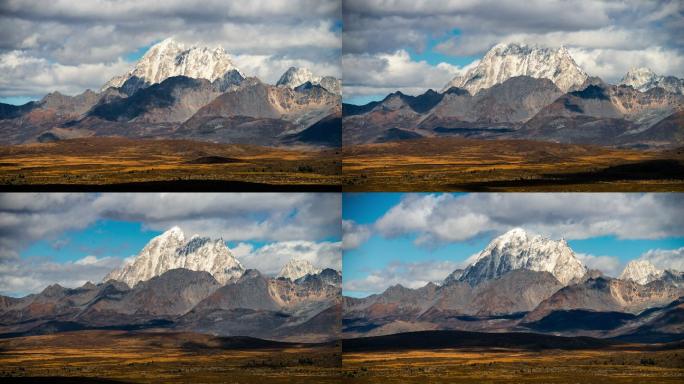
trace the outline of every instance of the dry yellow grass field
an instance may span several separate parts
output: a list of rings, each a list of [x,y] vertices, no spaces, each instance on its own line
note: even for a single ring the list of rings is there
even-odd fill
[[[479,140],[438,137],[432,138],[347,147],[343,148],[343,190],[348,191],[565,191],[684,191],[684,149],[664,152],[608,149],[600,147],[514,140]]]
[[[34,144],[0,147],[0,184],[7,188],[20,185],[91,185],[96,186],[124,184],[165,182],[164,188],[195,184],[201,188],[203,182],[220,182],[249,189],[252,184],[267,190],[269,186],[297,189],[297,186],[326,189],[340,189],[341,154],[336,150],[315,151],[310,149],[289,150],[243,145],[233,145],[181,140],[136,140],[103,137],[66,140],[53,143]]]
[[[295,345],[280,347],[231,348],[221,344],[221,339],[206,335],[187,333],[130,333],[122,331],[78,331],[51,335],[23,337],[0,340],[0,382],[22,378],[31,383],[31,378],[48,377],[53,378],[108,379],[120,382],[143,383],[175,382],[214,383],[339,383],[340,349],[334,345]]]
[[[625,350],[594,350],[584,351],[550,350],[537,352],[488,348],[480,350],[473,349],[417,350],[412,351],[347,353],[343,354],[343,375],[347,383],[565,383],[684,383],[684,350],[655,351]]]

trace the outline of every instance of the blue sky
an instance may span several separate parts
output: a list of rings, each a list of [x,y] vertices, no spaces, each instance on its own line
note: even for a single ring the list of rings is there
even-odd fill
[[[26,247],[19,250],[19,262],[27,263],[38,268],[53,269],[58,272],[53,281],[41,281],[37,289],[42,289],[45,284],[58,283],[72,287],[82,285],[85,280],[98,283],[107,272],[120,265],[126,258],[135,257],[150,240],[164,232],[162,230],[152,229],[140,221],[126,221],[107,219],[98,219],[86,227],[58,232],[48,237],[28,243]],[[242,240],[240,241],[226,241],[226,245],[240,258],[247,268],[268,269],[268,264],[250,265],[250,255],[240,251],[248,248],[253,254],[266,246],[278,242],[259,240]],[[0,293],[18,297],[30,292],[16,287],[11,291],[0,284]],[[320,242],[332,242],[339,241],[339,236],[326,236]],[[186,233],[186,239],[195,233]],[[4,276],[0,272],[0,282],[2,282]],[[269,257],[266,253],[261,257]],[[268,274],[274,270],[267,270]]]
[[[47,258],[59,263],[75,262],[89,256],[94,256],[99,258],[108,257],[123,259],[134,256],[153,238],[163,233],[163,230],[157,230],[146,227],[142,222],[101,219],[85,228],[76,230],[69,230],[47,239],[39,239],[20,251],[20,257],[24,259],[41,258]],[[234,248],[240,245],[248,245],[257,249],[272,242],[267,241],[246,240],[242,241],[225,241],[226,245],[230,248]],[[327,236],[320,241],[339,241],[339,236]],[[187,232],[186,237],[194,235]]]
[[[10,104],[15,105],[22,105],[28,103],[28,102],[36,100],[36,98],[35,97],[23,96],[15,96],[11,97],[0,97],[0,103]]]
[[[414,47],[408,46],[405,50],[413,62],[423,62],[430,66],[434,67],[441,63],[447,63],[457,67],[463,67],[480,58],[478,56],[470,55],[449,55],[438,51],[439,44],[446,42],[460,35],[460,30],[456,29],[436,36],[432,35],[425,35],[422,43],[420,47]],[[381,100],[388,94],[384,93],[377,93],[368,95],[356,95],[348,97],[345,96],[343,101],[350,104],[363,105],[373,101]]]
[[[86,228],[78,230],[69,230],[50,239],[42,239],[34,242],[20,252],[21,258],[40,257],[50,256],[54,261],[61,262],[76,261],[90,255],[101,257],[109,256],[123,259],[139,252],[150,239],[162,233],[162,231],[147,229],[139,222],[106,220],[97,220],[97,221]]]
[[[473,194],[445,194],[356,193],[343,195],[343,219],[354,223],[370,233],[360,245],[345,249],[343,259],[344,295],[360,297],[379,292],[396,283],[413,287],[421,286],[428,281],[439,280],[455,269],[464,267],[466,259],[481,250],[495,237],[516,226],[557,239],[565,237],[571,247],[589,268],[596,268],[609,275],[617,276],[628,261],[642,257],[651,250],[672,251],[684,248],[684,234],[682,229],[663,224],[673,220],[678,225],[682,220],[671,216],[682,212],[671,206],[684,208],[681,196],[675,195],[674,202],[665,195],[613,194],[598,194],[592,203],[592,195],[576,194]],[[612,209],[593,209],[593,204],[600,204],[599,198],[633,206],[623,208],[619,219]],[[462,228],[448,223],[449,219],[459,215],[466,216],[478,215],[488,219],[462,223]],[[684,264],[684,253],[668,255],[672,267]],[[653,215],[661,219],[652,226],[643,226],[636,231],[634,223],[643,223]],[[624,227],[615,226],[615,219],[624,223]],[[442,226],[454,232],[440,231]],[[565,205],[574,209],[560,210]],[[656,265],[662,269],[669,265]]]
[[[124,60],[131,65],[139,60],[151,46],[159,42],[161,40],[158,40],[153,43],[145,45],[137,49],[135,49],[121,56]],[[9,96],[7,97],[0,97],[0,103],[10,104],[15,105],[22,105],[27,103],[31,101],[36,101],[40,100],[41,96]],[[49,94],[50,90],[47,91]]]

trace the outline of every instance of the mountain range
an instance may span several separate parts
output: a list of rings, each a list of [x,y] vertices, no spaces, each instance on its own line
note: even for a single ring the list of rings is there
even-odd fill
[[[647,69],[635,69],[626,74],[619,84],[609,84],[597,77],[591,77],[578,66],[566,48],[541,48],[512,43],[496,45],[472,68],[452,80],[439,92],[431,90],[416,96],[395,92],[380,100],[360,106],[343,104],[343,141],[350,144],[366,144],[424,137],[453,136],[486,139],[520,139],[634,148],[650,148],[675,147],[684,144],[681,120],[684,109],[683,80],[670,76],[660,76]]]
[[[173,227],[150,241],[137,256],[120,268],[110,272],[100,284],[87,283],[81,287],[72,289],[53,284],[39,293],[19,298],[0,296],[0,337],[40,334],[86,329],[160,329],[197,332],[225,336],[249,336],[267,339],[308,342],[329,341],[339,337],[341,309],[341,273],[331,268],[320,269],[300,258],[291,259],[277,276],[267,276],[255,269],[245,269],[229,250],[222,239],[193,236],[188,239],[178,227]]]
[[[629,263],[619,278],[606,277],[600,271],[588,269],[564,240],[553,240],[538,235],[534,236],[519,228],[515,228],[493,239],[484,250],[473,257],[466,268],[455,270],[444,281],[413,289],[397,285],[387,288],[384,292],[363,298],[344,297],[343,330],[345,337],[374,336],[423,330],[448,330],[498,332],[532,332],[571,336],[586,336],[635,340],[668,340],[684,338],[681,317],[684,313],[684,272],[669,270],[657,270],[648,260],[639,260]]]
[[[315,146],[338,146],[341,133],[341,104],[339,80],[329,76],[315,76],[309,69],[292,67],[286,71],[276,85],[267,84],[255,77],[247,77],[232,61],[223,48],[188,47],[170,38],[150,47],[129,72],[113,78],[103,85],[99,92],[88,90],[79,95],[69,96],[54,92],[37,101],[18,106],[0,103],[0,127],[3,131],[1,144],[16,144],[36,142],[50,142],[63,139],[96,136],[120,136],[132,138],[154,138],[191,139],[224,143],[252,144],[266,146],[304,145]],[[315,140],[311,140],[310,129],[316,131]],[[338,124],[320,124],[332,120]]]

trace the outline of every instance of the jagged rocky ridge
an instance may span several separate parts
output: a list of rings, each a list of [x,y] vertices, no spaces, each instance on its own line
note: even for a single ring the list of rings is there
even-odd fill
[[[132,288],[121,282],[110,280],[96,285],[88,283],[79,288],[71,289],[52,284],[40,293],[20,298],[0,297],[0,335],[31,335],[83,329],[127,329],[163,328],[169,330],[201,332],[227,336],[249,336],[261,338],[296,341],[326,341],[338,338],[340,314],[340,292],[341,280],[339,272],[329,269],[295,280],[269,278],[254,270],[248,270],[235,281],[222,285],[207,272],[180,268],[169,270],[148,280],[140,282]]]
[[[670,77],[645,77],[632,74],[625,77],[624,84],[610,85],[595,77],[588,77],[576,64],[565,49],[534,48],[513,44],[500,44],[491,49],[478,65],[448,84],[440,93],[430,90],[421,95],[411,96],[396,92],[379,101],[360,106],[344,104],[343,109],[343,139],[348,144],[364,144],[426,137],[451,136],[485,139],[520,139],[621,147],[644,148],[675,147],[684,144],[681,119],[684,108],[684,97],[675,85],[678,79]]]
[[[598,271],[587,269],[565,242],[529,235],[519,227],[496,238],[464,269],[457,269],[439,285],[431,283],[415,290],[397,284],[380,293],[363,298],[344,297],[343,331],[346,337],[371,336],[421,330],[436,330],[440,329],[497,332],[545,332],[568,335],[585,335],[599,337],[623,337],[638,340],[655,337],[670,340],[684,337],[681,330],[673,334],[667,333],[673,330],[670,321],[678,318],[684,294],[684,273],[670,270],[653,272],[654,268],[641,262],[628,266],[620,278],[606,277]]]
[[[310,80],[292,87],[265,84],[258,79],[245,77],[221,48],[194,47],[187,49],[177,42],[168,39],[151,47],[131,71],[108,82],[99,94],[89,90],[78,96],[67,96],[56,93],[50,94],[40,101],[18,106],[0,104],[0,127],[4,132],[0,144],[17,144],[33,142],[47,142],[71,138],[97,136],[122,136],[132,138],[156,138],[189,139],[218,142],[270,146],[293,145],[338,146],[341,127],[341,103],[338,78],[311,76]],[[306,134],[309,128],[317,131],[316,135]],[[340,124],[327,124],[332,119]]]
[[[669,92],[681,94],[684,93],[684,80],[673,76],[662,76],[655,73],[649,68],[642,67],[638,68],[634,68],[627,72],[618,84],[630,86],[642,92],[645,92],[654,88],[661,88]]]
[[[339,95],[341,94],[341,81],[331,76],[326,76],[322,77],[316,76],[307,68],[291,67],[280,77],[275,86],[284,86],[293,89],[310,82],[313,85],[318,85],[330,92]]]

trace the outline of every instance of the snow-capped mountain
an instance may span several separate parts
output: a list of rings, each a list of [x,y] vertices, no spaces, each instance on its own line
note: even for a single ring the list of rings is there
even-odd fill
[[[555,241],[538,235],[534,236],[529,235],[526,231],[520,228],[515,228],[493,239],[486,248],[477,255],[475,259],[463,272],[459,280],[465,281],[474,286],[486,280],[497,278],[512,270],[523,269],[534,271],[545,271],[551,273],[559,282],[566,285],[574,279],[578,279],[585,275],[587,269],[576,256],[565,240]]]
[[[148,280],[153,277],[162,275],[163,273],[172,269],[181,268],[197,271],[205,271],[210,273],[219,283],[224,284],[241,276],[245,269],[229,250],[222,239],[213,240],[207,237],[200,237],[196,235],[186,241],[184,233],[177,227],[173,227],[162,234],[152,239],[132,261],[121,268],[111,272],[105,277],[104,281],[112,279],[124,282],[131,287],[135,286],[138,282]]]
[[[316,268],[313,264],[306,260],[299,258],[291,258],[282,268],[277,277],[287,278],[294,281],[309,274],[313,275],[322,271]]]
[[[662,88],[669,92],[681,94],[684,93],[684,79],[680,79],[673,76],[662,76],[655,73],[649,68],[641,67],[639,68],[634,68],[627,72],[620,82],[619,84],[631,86],[639,91],[644,92],[656,87]]]
[[[121,87],[129,78],[136,77],[148,85],[159,83],[170,77],[182,75],[193,78],[200,78],[214,81],[221,78],[229,72],[245,78],[244,74],[235,66],[223,48],[219,47],[213,48],[192,46],[186,49],[184,45],[176,41],[172,38],[168,38],[151,47],[128,73],[114,77],[103,86],[102,90],[112,87]]]
[[[470,69],[463,75],[457,76],[444,87],[443,91],[456,87],[468,90],[472,95],[476,94],[479,90],[489,88],[510,78],[518,76],[528,76],[536,78],[544,78],[548,79],[565,92],[584,83],[588,76],[576,63],[568,51],[563,46],[557,49],[536,47],[513,43],[509,44],[500,43],[490,49],[476,66]]]
[[[319,85],[334,94],[340,94],[341,85],[340,80],[330,76],[320,77],[313,74],[308,68],[290,67],[280,78],[276,84],[276,86],[285,86],[293,89],[308,82],[315,85]]]
[[[649,260],[632,260],[626,266],[619,278],[623,280],[630,280],[643,285],[647,284],[652,281],[656,280],[662,276],[664,271],[657,269]]]

